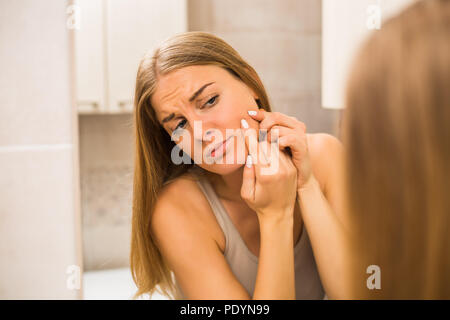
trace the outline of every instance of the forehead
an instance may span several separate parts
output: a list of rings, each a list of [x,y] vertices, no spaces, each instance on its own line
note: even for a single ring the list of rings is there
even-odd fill
[[[181,68],[168,73],[159,77],[157,81],[156,88],[151,98],[152,105],[158,115],[158,119],[162,114],[173,112],[174,104],[177,100],[181,99],[188,101],[192,94],[202,86],[207,83],[214,82],[217,84],[223,83],[230,80],[231,74],[221,67],[210,65],[201,65],[197,66],[190,66]]]

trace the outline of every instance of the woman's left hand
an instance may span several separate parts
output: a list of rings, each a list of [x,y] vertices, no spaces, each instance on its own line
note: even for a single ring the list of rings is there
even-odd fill
[[[273,142],[276,138],[272,130],[277,129],[278,131],[278,143],[281,150],[289,148],[292,155],[292,160],[297,170],[297,190],[299,190],[308,183],[313,175],[310,161],[306,133],[306,127],[304,123],[297,120],[297,119],[278,112],[268,112],[263,109],[259,109],[258,111],[250,111],[249,114],[253,119],[260,122],[259,125],[259,130],[266,130],[269,142]],[[265,137],[260,137],[260,139],[265,139]]]

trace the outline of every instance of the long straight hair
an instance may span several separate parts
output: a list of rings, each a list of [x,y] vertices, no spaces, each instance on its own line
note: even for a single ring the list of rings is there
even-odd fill
[[[427,0],[416,2],[398,15],[385,23],[380,30],[375,32],[361,49],[352,69],[347,88],[347,98],[343,121],[343,140],[347,153],[346,182],[348,211],[354,234],[352,249],[355,254],[350,273],[353,296],[357,298],[406,299],[427,299],[431,298],[450,299],[450,34],[450,0]],[[376,284],[369,276],[380,276],[381,288],[369,289],[371,284]],[[381,273],[373,269],[367,269],[371,265],[376,265]]]
[[[196,65],[215,65],[225,69],[255,92],[258,97],[257,104],[267,111],[271,111],[269,100],[262,82],[254,69],[229,45],[221,39],[211,34],[203,32],[186,32],[172,37],[163,42],[153,53],[147,53],[140,62],[137,73],[134,102],[135,157],[133,195],[130,265],[133,279],[137,286],[138,290],[134,298],[146,293],[151,294],[156,291],[168,296],[172,296],[175,288],[171,272],[160,251],[150,228],[152,213],[160,191],[166,181],[177,178],[187,171],[194,164],[185,164],[177,165],[173,164],[170,157],[171,151],[175,144],[165,130],[159,123],[150,101],[159,77],[184,67]]]

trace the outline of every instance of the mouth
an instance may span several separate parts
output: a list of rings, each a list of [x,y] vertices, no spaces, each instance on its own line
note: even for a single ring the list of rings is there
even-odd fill
[[[234,136],[230,136],[229,138],[215,145],[209,153],[208,153],[210,157],[219,157],[223,155],[226,149],[228,141]]]

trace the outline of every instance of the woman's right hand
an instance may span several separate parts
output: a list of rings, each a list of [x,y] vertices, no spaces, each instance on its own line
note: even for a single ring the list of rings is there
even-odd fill
[[[278,219],[292,218],[297,194],[297,170],[290,157],[285,151],[280,150],[276,143],[270,144],[265,138],[262,142],[258,142],[256,130],[249,127],[247,121],[242,126],[245,143],[248,153],[246,166],[244,166],[243,179],[241,190],[241,196],[250,208],[254,210],[258,215],[258,219],[280,220]]]

